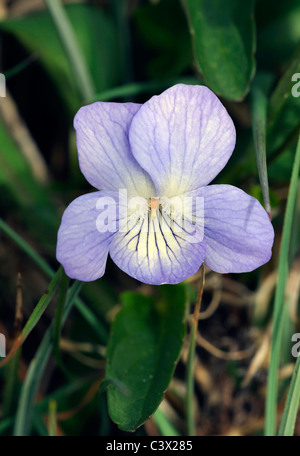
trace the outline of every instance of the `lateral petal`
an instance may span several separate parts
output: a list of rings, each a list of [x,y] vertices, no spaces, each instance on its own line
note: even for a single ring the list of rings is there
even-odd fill
[[[79,197],[72,202],[64,212],[58,233],[57,248],[56,253],[57,259],[63,266],[67,275],[71,278],[83,281],[93,281],[103,276],[105,270],[108,252],[116,227],[116,223],[118,194],[114,192],[94,192]],[[102,216],[104,210],[106,211],[105,218],[109,219],[112,224],[105,229],[101,229],[98,218]],[[101,200],[101,206],[98,205]]]
[[[229,185],[211,185],[193,192],[194,197],[204,198],[204,235],[207,247],[205,262],[208,267],[214,271],[221,273],[232,273],[249,272],[268,262],[271,258],[274,235],[274,230],[267,213],[257,200],[240,189]]]

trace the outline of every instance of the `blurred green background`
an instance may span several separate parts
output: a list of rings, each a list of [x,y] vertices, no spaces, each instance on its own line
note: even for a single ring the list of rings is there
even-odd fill
[[[292,75],[300,72],[300,3],[296,0],[275,3],[270,0],[247,1],[163,0],[80,0],[63,2],[67,22],[75,36],[79,63],[70,50],[65,24],[55,12],[56,1],[28,0],[0,0],[0,70],[6,77],[6,98],[0,98],[0,331],[6,336],[8,353],[27,321],[33,322],[24,341],[0,370],[0,435],[125,435],[113,421],[115,410],[108,414],[105,387],[98,388],[105,375],[105,359],[111,324],[122,305],[137,318],[135,306],[164,301],[169,319],[175,318],[169,310],[175,305],[182,313],[187,300],[192,310],[196,300],[199,276],[193,277],[181,285],[170,287],[153,287],[139,283],[122,272],[109,260],[104,278],[85,285],[71,282],[70,312],[63,328],[63,294],[54,288],[39,301],[59,265],[55,258],[56,236],[63,210],[75,197],[92,190],[81,174],[78,165],[73,118],[80,106],[94,101],[143,102],[177,82],[207,85],[218,95],[233,119],[237,130],[237,146],[230,161],[215,181],[240,187],[264,203],[270,197],[272,221],[276,233],[272,261],[252,273],[223,276],[207,270],[195,361],[195,427],[198,435],[255,435],[264,433],[266,391],[273,328],[282,335],[277,353],[280,360],[277,414],[282,414],[295,363],[291,353],[291,335],[299,331],[299,291],[300,287],[298,170],[296,175],[285,251],[280,251],[283,223],[300,125],[300,98],[292,96]],[[138,435],[187,435],[186,383],[187,343],[185,339],[174,374],[158,411],[134,432]],[[285,272],[277,286],[277,270],[280,258]],[[295,425],[295,434],[300,435],[300,419]],[[167,386],[172,374],[171,366],[165,380]],[[276,284],[279,304],[274,305]],[[39,302],[42,312],[33,314]],[[263,166],[266,156],[268,180]]]

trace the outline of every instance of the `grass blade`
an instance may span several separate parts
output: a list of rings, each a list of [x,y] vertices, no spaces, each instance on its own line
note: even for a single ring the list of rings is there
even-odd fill
[[[175,437],[180,436],[179,432],[178,432],[168,418],[159,407],[153,416],[153,418],[159,430],[161,435],[164,436]]]
[[[187,77],[183,78],[173,78],[164,80],[156,81],[149,81],[137,82],[126,84],[106,90],[100,93],[94,95],[88,102],[103,101],[109,101],[118,98],[125,98],[131,96],[135,96],[140,95],[145,93],[158,92],[162,91],[174,85],[179,83],[188,84],[201,84],[201,82],[194,77]]]
[[[50,434],[48,434],[48,430],[45,425],[43,417],[39,412],[38,410],[34,410],[33,419],[33,428],[36,434],[37,432],[38,436],[46,437]]]
[[[91,98],[95,92],[94,84],[92,80],[76,38],[74,31],[65,12],[60,0],[44,0],[49,10],[61,39],[62,43],[72,67],[75,80],[77,84],[78,90],[84,100],[87,100]]]
[[[17,350],[14,356],[8,364],[5,371],[5,381],[4,385],[3,394],[2,413],[4,417],[8,417],[14,413],[16,404],[16,400],[18,396],[19,386],[19,374],[18,376],[20,366],[21,350]]]
[[[0,229],[18,245],[37,265],[46,275],[48,278],[52,279],[56,273],[35,250],[25,241],[11,228],[0,217]],[[90,326],[92,327],[102,342],[106,343],[108,339],[108,331],[104,324],[97,318],[95,316],[92,310],[89,309],[83,301],[78,297],[75,302],[75,305],[77,309]]]
[[[34,401],[36,395],[45,369],[53,348],[53,340],[52,336],[54,327],[54,322],[52,322],[45,335],[36,353],[35,357],[30,364],[21,392],[16,417],[14,429],[14,436],[25,436],[30,434]],[[62,318],[62,325],[64,324],[82,286],[82,282],[75,282],[68,292],[65,306]]]
[[[268,116],[270,124],[274,122],[276,117],[290,94],[293,83],[291,79],[292,75],[300,71],[300,43],[299,43],[284,74],[278,83],[270,99]]]
[[[33,260],[42,271],[46,274],[48,278],[52,278],[55,272],[53,270],[43,259],[40,255],[36,253],[32,247],[25,241],[10,227],[5,222],[1,217],[0,219],[0,229],[17,245]]]
[[[59,268],[57,272],[51,282],[48,289],[43,295],[34,309],[30,317],[24,327],[21,333],[14,342],[9,353],[8,353],[7,357],[3,359],[0,363],[0,368],[4,366],[13,356],[20,347],[25,341],[38,322],[45,311],[47,307],[51,301],[55,292],[56,292],[60,279],[62,272],[62,268]]]
[[[56,428],[57,428],[56,417],[57,405],[55,400],[51,400],[49,403],[49,436],[55,436],[57,435]]]
[[[300,165],[300,138],[299,136],[294,162],[287,203],[285,215],[279,256],[278,275],[278,280],[275,295],[272,342],[271,353],[271,357],[268,375],[266,406],[265,435],[271,436],[275,435],[276,429],[276,417],[278,385],[278,372],[280,361],[280,356],[282,333],[282,315],[284,303],[285,291],[289,267],[289,253],[292,228],[293,216],[295,205]]]
[[[279,433],[280,436],[292,436],[294,432],[295,423],[299,406],[300,398],[300,355],[297,359],[295,368],[290,385],[280,426]]]

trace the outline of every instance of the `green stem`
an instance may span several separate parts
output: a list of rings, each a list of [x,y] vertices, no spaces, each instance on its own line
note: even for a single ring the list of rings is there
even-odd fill
[[[252,90],[252,126],[256,160],[259,179],[264,201],[265,208],[270,217],[271,210],[269,193],[269,189],[266,156],[266,134],[267,112],[267,94],[273,78],[268,74],[258,74],[255,79]]]
[[[194,324],[192,324],[189,341],[189,347],[187,365],[187,399],[186,397],[187,403],[187,427],[189,436],[196,436],[195,414],[194,399],[194,367],[195,351],[196,333],[196,329]]]
[[[74,78],[77,84],[78,90],[84,101],[89,99],[95,94],[95,87],[86,64],[70,21],[60,0],[44,0],[47,6],[54,22],[61,40],[61,41],[73,70]]]
[[[189,340],[189,344],[187,366],[187,395],[186,399],[187,403],[187,428],[189,436],[197,436],[196,427],[195,417],[194,394],[194,365],[195,357],[196,341],[196,337],[198,325],[198,319],[200,311],[203,292],[205,278],[204,267],[204,263],[203,263],[200,270],[201,272],[201,278],[199,291],[193,317],[193,322],[191,328]]]
[[[278,386],[278,373],[280,361],[280,355],[282,335],[282,326],[283,320],[282,316],[284,304],[285,291],[289,267],[289,250],[292,227],[293,215],[297,192],[297,188],[300,166],[300,138],[299,136],[294,162],[291,180],[285,215],[279,256],[278,279],[275,295],[271,356],[268,377],[267,387],[266,408],[265,435],[272,436],[276,433],[277,402]]]

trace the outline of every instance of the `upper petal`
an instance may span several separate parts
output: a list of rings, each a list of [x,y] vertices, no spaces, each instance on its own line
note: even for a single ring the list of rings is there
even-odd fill
[[[158,195],[168,197],[181,194],[207,185],[220,172],[227,162],[235,146],[235,127],[225,108],[213,92],[204,86],[193,86],[178,84],[165,91],[161,95],[153,97],[141,107],[132,120],[129,132],[129,138],[132,152],[138,162],[149,174],[154,182]]]
[[[113,192],[95,192],[78,197],[72,202],[64,212],[58,234],[56,257],[63,266],[67,275],[72,278],[84,281],[92,281],[99,278],[104,274],[109,247],[115,230],[113,229],[101,230],[97,224],[98,217],[102,214],[102,209],[106,210],[106,214],[112,222],[116,218],[117,208],[118,194]],[[99,207],[98,202],[104,203]],[[105,208],[104,202],[106,202],[107,208]]]
[[[139,194],[147,196],[154,192],[153,184],[147,174],[136,161],[131,153],[128,138],[128,129],[133,117],[140,108],[140,104],[128,103],[117,103],[97,102],[90,105],[82,107],[75,116],[74,125],[77,135],[77,144],[79,160],[79,164],[82,172],[91,185],[101,190],[115,190],[127,188],[128,192],[134,195]]]
[[[268,262],[271,258],[274,235],[274,230],[267,213],[258,201],[238,188],[228,185],[211,185],[193,192],[194,197],[204,198],[204,234],[207,248],[205,260],[206,265],[214,271],[221,273],[230,273],[249,272]]]

